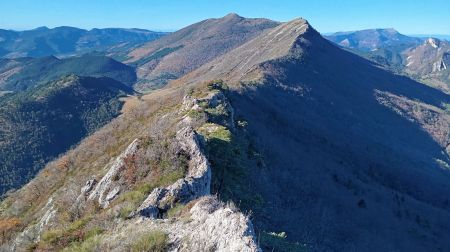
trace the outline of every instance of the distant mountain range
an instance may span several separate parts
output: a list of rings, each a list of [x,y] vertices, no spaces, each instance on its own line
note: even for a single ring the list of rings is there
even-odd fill
[[[450,42],[434,38],[421,38],[405,36],[392,29],[372,29],[352,32],[342,32],[329,35],[325,37],[338,45],[366,58],[382,65],[398,73],[405,74],[413,78],[439,88],[450,93]]]
[[[444,40],[450,41],[450,35],[440,34],[407,34],[407,36],[413,37],[426,38],[430,38],[430,37],[439,39]]]
[[[421,43],[422,39],[413,37],[409,37],[401,34],[393,29],[368,29],[366,30],[357,31],[349,32],[340,32],[325,36],[328,39],[341,46],[348,48],[356,49],[364,51],[369,51],[387,47],[396,47],[405,49],[417,45]]]
[[[72,27],[63,26],[50,29],[46,27],[42,27],[31,30],[20,31],[6,30],[0,30],[0,57],[14,58],[23,57],[38,57],[54,55],[59,56],[68,56],[76,54],[81,54],[97,50],[112,52],[134,47],[138,45],[162,37],[168,33],[162,32],[156,32],[140,29],[128,29],[114,28],[86,30]]]
[[[131,87],[136,81],[136,76],[134,68],[114,60],[106,56],[92,55],[85,55],[61,59],[51,56],[35,58],[0,59],[0,90],[7,91],[20,91],[61,77],[70,74],[74,74],[82,76],[101,77],[110,77]]]

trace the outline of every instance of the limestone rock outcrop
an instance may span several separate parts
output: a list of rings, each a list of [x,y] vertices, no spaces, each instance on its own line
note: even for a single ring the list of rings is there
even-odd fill
[[[133,156],[137,152],[139,144],[139,140],[135,139],[127,148],[122,154],[118,156],[111,166],[111,167],[92,191],[89,195],[88,200],[93,200],[97,199],[100,206],[105,208],[109,205],[110,201],[114,199],[120,192],[120,185],[115,182],[115,178],[121,171],[125,166],[125,159]]]
[[[141,215],[148,217],[156,218],[166,211],[175,203],[186,203],[194,199],[210,194],[211,170],[209,163],[199,144],[198,136],[191,127],[185,127],[177,132],[176,139],[180,146],[180,150],[185,152],[189,158],[189,168],[187,176],[184,178],[180,179],[173,184],[165,188],[155,188],[152,192],[136,211]]]

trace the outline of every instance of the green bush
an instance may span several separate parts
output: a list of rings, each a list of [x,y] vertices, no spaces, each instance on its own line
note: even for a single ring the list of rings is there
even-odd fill
[[[231,142],[231,138],[232,136],[230,131],[225,127],[224,126],[212,123],[206,123],[206,124],[202,126],[199,130],[199,134],[200,133],[209,140],[218,140],[223,141],[229,143]]]
[[[276,233],[272,232],[268,233],[263,231],[260,235],[259,240],[260,245],[263,250],[285,252],[283,251],[290,252],[302,252],[306,251],[306,247],[303,244],[291,242],[287,240],[287,236],[285,232]]]
[[[75,242],[73,243],[68,247],[62,250],[64,252],[88,252],[99,251],[101,242],[101,238],[98,234],[89,238],[82,242]]]
[[[168,248],[168,236],[164,232],[158,231],[152,231],[152,232],[142,235],[132,246],[132,251],[135,252],[145,252],[149,251],[154,252],[162,252],[167,250]]]
[[[170,218],[179,217],[183,211],[185,209],[186,205],[180,204],[176,204],[174,207],[170,208],[167,212],[167,217]]]

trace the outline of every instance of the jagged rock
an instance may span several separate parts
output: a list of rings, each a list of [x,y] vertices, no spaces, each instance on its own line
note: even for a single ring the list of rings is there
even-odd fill
[[[109,192],[105,198],[105,201],[108,202],[115,198],[119,193],[120,191],[120,187],[118,186],[116,187]]]
[[[194,107],[194,105],[198,105],[198,100],[188,95],[187,95],[183,97],[182,105],[180,111],[182,112],[186,112],[190,110],[190,109]]]
[[[247,216],[243,215],[238,209],[230,205],[226,205],[218,200],[214,197],[204,197],[195,204],[190,211],[191,217],[191,222],[181,230],[175,234],[176,240],[184,240],[178,248],[173,249],[173,251],[190,251],[201,248],[205,251],[209,249],[216,251],[261,251],[256,242],[256,238],[252,223]]]
[[[82,195],[86,195],[92,190],[94,186],[97,182],[95,178],[88,180],[85,185],[81,189],[81,193]]]
[[[39,241],[41,237],[42,232],[52,225],[56,215],[57,211],[54,205],[53,201],[53,197],[50,197],[46,204],[42,210],[43,214],[39,221],[33,225],[29,226],[18,235],[13,243],[9,249],[9,251],[23,251],[26,249],[23,247],[28,245],[26,244],[31,244]],[[1,251],[1,246],[0,249]]]
[[[257,239],[250,219],[231,204],[225,204],[221,202],[214,196],[206,196],[197,200],[186,215],[177,219],[169,219],[157,220],[149,218],[141,218],[131,219],[118,225],[115,230],[113,235],[102,241],[112,251],[119,251],[129,244],[133,242],[132,237],[138,237],[153,230],[158,230],[168,234],[168,244],[170,244],[168,251],[178,252],[191,251],[228,251],[239,252],[244,251],[253,252],[257,252],[261,251],[257,243]]]
[[[215,91],[210,92],[204,97],[199,99],[191,97],[192,96],[187,95],[183,98],[182,107],[180,111],[184,113],[190,110],[198,111],[202,109],[199,103],[202,102],[206,102],[209,108],[215,108],[219,106],[223,106],[227,114],[226,119],[222,118],[219,123],[213,119],[215,118],[208,118],[208,120],[222,124],[224,124],[232,130],[233,130],[235,125],[234,118],[234,110],[226,97],[223,92],[218,90],[213,90]],[[185,115],[182,122],[186,125],[192,125],[192,119],[189,115]]]
[[[155,188],[152,192],[136,211],[141,215],[148,217],[155,218],[170,207],[176,202],[186,203],[194,199],[210,194],[211,172],[210,165],[199,144],[197,135],[191,127],[185,127],[177,132],[176,137],[182,151],[188,154],[189,158],[189,169],[186,177],[177,181],[166,188]]]
[[[131,157],[135,154],[138,149],[139,144],[139,140],[135,139],[127,148],[122,154],[118,156],[107,173],[100,181],[96,186],[94,190],[89,194],[88,200],[93,200],[98,199],[98,202],[101,207],[106,208],[109,204],[111,200],[115,198],[120,191],[119,185],[114,181],[116,176],[120,173],[125,166],[125,159]]]
[[[230,129],[234,129],[234,124],[235,126],[234,119],[234,110],[233,108],[224,94],[220,91],[215,91],[217,92],[211,92],[208,96],[203,99],[208,102],[208,106],[214,108],[220,105],[223,105],[228,114],[227,119],[229,119],[224,122]]]

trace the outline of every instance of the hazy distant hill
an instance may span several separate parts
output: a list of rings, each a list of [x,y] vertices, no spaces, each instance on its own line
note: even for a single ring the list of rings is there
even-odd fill
[[[53,80],[65,75],[74,74],[82,76],[107,77],[114,79],[130,86],[136,81],[136,76],[134,68],[121,63],[105,56],[88,55],[84,55],[79,57],[74,57],[59,59],[53,56],[38,58],[0,59],[0,90],[9,91],[16,91],[25,89],[48,81]]]
[[[396,72],[408,75],[418,80],[439,88],[450,93],[450,72],[449,68],[450,60],[450,45],[448,41],[435,38],[420,38],[405,36],[391,29],[372,29],[352,32],[336,33],[325,37],[342,47],[380,64]]]
[[[146,42],[157,39],[167,34],[163,32],[156,32],[140,29],[125,29],[115,28],[86,30],[72,27],[63,26],[50,29],[46,27],[42,27],[31,30],[22,31],[0,30],[0,57],[14,58],[23,57],[38,57],[54,55],[70,55],[84,53],[96,50],[99,51],[117,51],[117,48],[129,49]]]
[[[412,46],[420,44],[423,39],[419,38],[412,37],[406,36],[393,29],[368,29],[364,30],[349,32],[338,32],[324,37],[343,47],[356,49],[365,51],[369,51],[387,47],[394,47],[401,48],[405,49]]]

